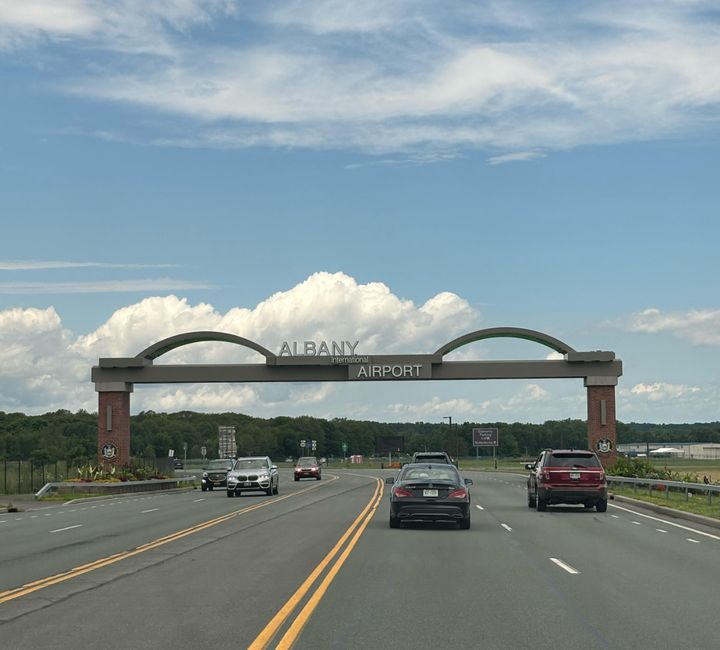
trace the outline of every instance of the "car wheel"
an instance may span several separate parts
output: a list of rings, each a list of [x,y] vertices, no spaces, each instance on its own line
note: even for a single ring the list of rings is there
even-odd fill
[[[271,496],[272,496],[273,492],[273,489],[272,482],[269,487],[265,490],[266,495]]]
[[[227,497],[230,498],[235,496],[235,495],[234,491],[228,490],[227,493]]]
[[[207,491],[207,488],[204,484],[203,486],[202,484],[201,489],[203,492]]]
[[[400,522],[396,519],[398,518],[390,516],[389,521],[389,527],[395,529],[400,527]]]
[[[547,504],[546,500],[539,497],[539,495],[536,495],[536,509],[538,512],[542,512],[546,511],[547,505]]]
[[[535,508],[536,506],[536,501],[535,496],[528,492],[527,496],[528,506],[530,508]]]
[[[277,495],[279,492],[279,480],[275,485],[275,486],[273,490],[273,494]]]
[[[459,523],[459,528],[463,530],[467,530],[470,529],[471,525],[471,520],[469,516],[466,518],[462,519]]]
[[[606,512],[608,504],[607,503],[607,499],[600,499],[596,504],[596,508],[597,512]]]
[[[300,480],[298,479],[300,478],[296,477],[294,479],[296,482]]]

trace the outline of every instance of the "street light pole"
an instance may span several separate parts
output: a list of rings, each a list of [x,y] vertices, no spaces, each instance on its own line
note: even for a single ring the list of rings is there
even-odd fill
[[[459,440],[457,436],[458,435],[455,436],[456,440],[456,451],[455,462],[457,463],[459,462],[458,458],[459,454]],[[447,419],[450,429],[451,436],[453,431],[452,428],[452,416],[444,416],[443,419]]]

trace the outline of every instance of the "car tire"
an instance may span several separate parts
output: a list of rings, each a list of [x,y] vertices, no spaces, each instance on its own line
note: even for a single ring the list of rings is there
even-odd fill
[[[316,480],[320,481],[318,480],[321,480],[321,476],[317,476],[316,479]]]
[[[585,510],[589,510],[593,508],[596,505],[593,503],[584,503],[583,506]]]
[[[462,519],[459,523],[459,528],[462,530],[466,530],[470,529],[471,525],[471,519],[469,515],[466,518]]]
[[[547,502],[546,500],[539,497],[539,495],[536,495],[536,509],[538,512],[542,512],[546,511],[547,507]]]
[[[298,479],[300,478],[296,477],[294,479],[296,482],[300,480]]]
[[[207,491],[207,487],[204,485],[202,485],[201,488],[202,492],[203,492]]]
[[[273,494],[277,495],[279,492],[279,483],[280,482],[276,483],[273,489]]]
[[[596,502],[596,508],[597,512],[606,512],[608,506],[607,499],[602,499]]]
[[[528,506],[530,508],[535,508],[536,506],[536,501],[535,496],[528,492],[527,496]]]
[[[227,493],[227,497],[230,498],[234,497],[235,495],[234,491],[228,490]]]
[[[271,496],[272,496],[273,492],[273,489],[272,482],[269,487],[265,490],[266,495]]]
[[[395,529],[399,528],[400,527],[400,523],[396,517],[391,516],[389,519],[389,527]]]

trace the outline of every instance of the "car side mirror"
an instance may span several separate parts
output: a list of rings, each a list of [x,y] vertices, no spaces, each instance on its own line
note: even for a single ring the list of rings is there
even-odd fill
[[[466,486],[471,486],[474,484],[472,479],[466,478],[464,480]]]
[[[388,484],[392,484],[395,482],[395,478],[393,477],[386,477],[385,479],[385,483]]]
[[[277,470],[277,466],[276,465],[272,465],[271,468],[271,470]]]
[[[525,469],[528,470],[532,470],[536,467],[535,466],[534,464],[527,463],[529,464],[525,464]]]

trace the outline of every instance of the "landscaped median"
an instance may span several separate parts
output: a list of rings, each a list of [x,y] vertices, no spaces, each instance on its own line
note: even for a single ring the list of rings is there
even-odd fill
[[[109,495],[172,489],[183,487],[192,487],[198,477],[191,476],[166,479],[154,479],[138,481],[86,482],[64,482],[48,483],[35,494],[36,498],[48,497],[62,495],[68,495],[76,497],[86,496]]]

